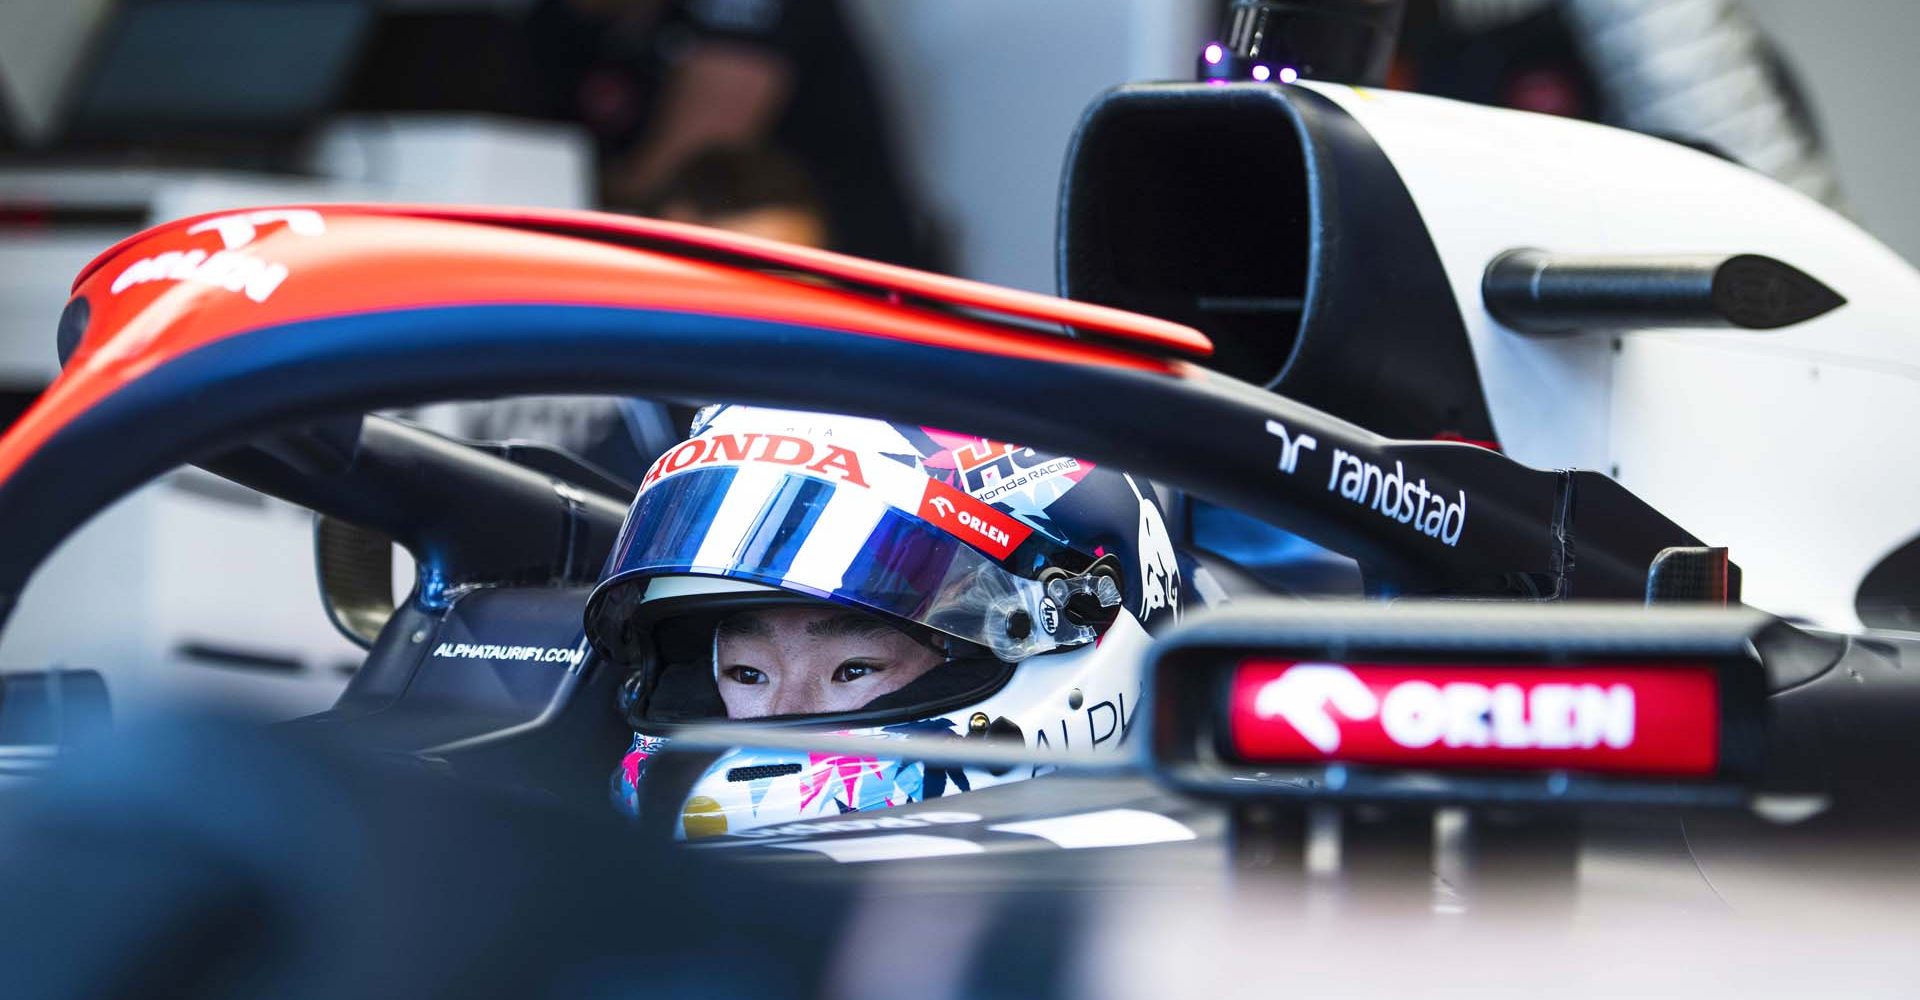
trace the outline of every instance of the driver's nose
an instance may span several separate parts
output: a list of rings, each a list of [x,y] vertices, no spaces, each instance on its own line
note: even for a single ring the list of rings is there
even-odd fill
[[[811,686],[801,681],[788,680],[776,684],[769,701],[768,715],[779,716],[813,714],[819,711],[818,699]]]
[[[781,656],[775,666],[772,689],[769,693],[767,714],[779,716],[817,714],[827,710],[828,706],[823,703],[822,679],[829,676],[837,664],[804,655],[795,656],[790,654]]]

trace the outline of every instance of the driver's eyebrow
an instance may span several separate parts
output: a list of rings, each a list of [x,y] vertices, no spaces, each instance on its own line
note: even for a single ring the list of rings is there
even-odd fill
[[[844,637],[873,637],[896,631],[885,622],[871,616],[855,612],[836,615],[809,621],[805,627],[806,634],[813,637],[839,638]]]
[[[716,637],[745,638],[770,638],[773,630],[760,616],[752,613],[738,613],[723,619],[716,628]]]

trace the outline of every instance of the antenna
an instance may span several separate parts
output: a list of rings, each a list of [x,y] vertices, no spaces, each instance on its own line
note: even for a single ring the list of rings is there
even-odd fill
[[[1198,62],[1198,78],[1211,82],[1253,81],[1288,84],[1306,78],[1366,85],[1384,85],[1404,12],[1405,0],[1234,0],[1220,38],[1205,44]]]

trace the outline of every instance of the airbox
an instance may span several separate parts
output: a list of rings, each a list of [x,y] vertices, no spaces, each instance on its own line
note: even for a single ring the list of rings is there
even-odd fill
[[[1130,84],[1102,94],[1085,113],[1070,146],[1064,172],[1058,234],[1058,280],[1063,296],[1175,320],[1206,332],[1218,348],[1211,366],[1231,376],[1265,386],[1394,438],[1495,438],[1458,305],[1416,205],[1385,154],[1360,125],[1324,95],[1302,86],[1247,84]]]

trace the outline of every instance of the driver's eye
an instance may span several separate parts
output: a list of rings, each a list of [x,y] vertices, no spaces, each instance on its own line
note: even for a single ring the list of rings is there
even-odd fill
[[[757,685],[767,683],[766,675],[760,670],[742,665],[733,665],[722,670],[722,675],[737,683],[745,685]]]
[[[860,661],[848,661],[841,664],[832,675],[832,680],[837,683],[846,683],[867,676],[884,668],[877,664]]]

